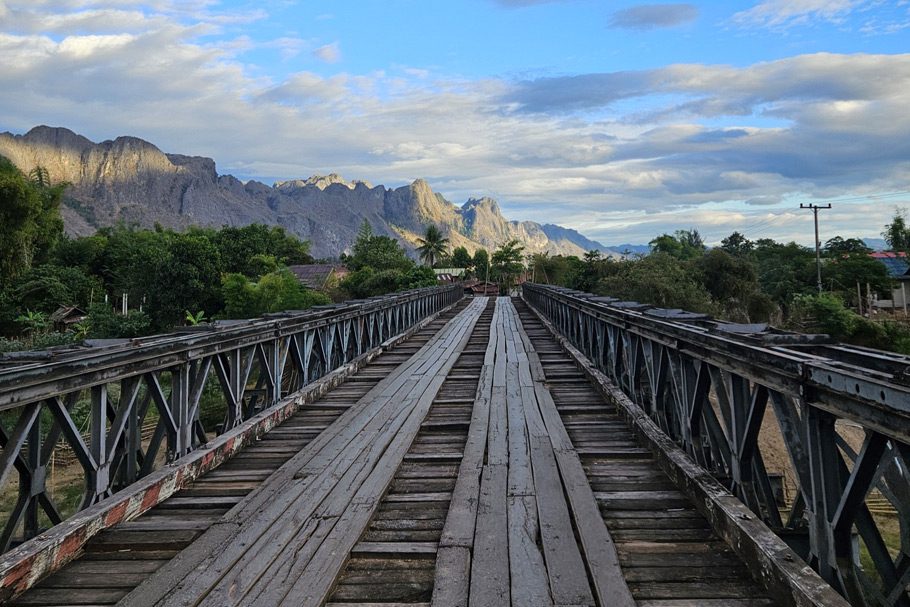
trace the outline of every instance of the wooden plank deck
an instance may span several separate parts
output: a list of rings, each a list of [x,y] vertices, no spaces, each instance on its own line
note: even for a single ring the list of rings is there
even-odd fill
[[[507,298],[475,299],[422,345],[405,346],[312,405],[311,418],[292,418],[250,449],[141,518],[104,533],[84,557],[18,599],[16,604],[52,606],[69,604],[151,606],[199,605],[458,606],[598,606],[605,607],[768,606],[776,604],[658,467],[616,413],[588,383],[532,314]]]
[[[625,607],[636,605],[620,571],[618,557],[581,466],[546,387],[542,366],[522,327],[515,308],[508,299],[499,298],[481,376],[486,379],[479,387],[470,436],[438,553],[433,606],[457,605],[613,605]]]

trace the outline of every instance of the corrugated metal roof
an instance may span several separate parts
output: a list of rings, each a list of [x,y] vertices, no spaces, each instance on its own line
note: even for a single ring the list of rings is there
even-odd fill
[[[869,256],[883,264],[888,272],[888,276],[895,278],[905,275],[910,268],[910,264],[907,263],[906,253],[894,253],[890,251],[877,251],[874,253],[869,253]]]
[[[302,283],[309,288],[314,289],[322,289],[329,277],[336,268],[336,266],[331,264],[308,264],[306,265],[293,265],[288,267]]]

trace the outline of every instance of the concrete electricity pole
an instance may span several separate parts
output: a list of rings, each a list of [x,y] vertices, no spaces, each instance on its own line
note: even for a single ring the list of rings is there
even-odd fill
[[[824,206],[812,204],[804,204],[800,203],[800,209],[811,209],[814,215],[815,235],[815,245],[817,272],[817,287],[820,294],[823,289],[821,276],[820,247],[818,223],[818,211],[821,209],[828,209],[832,208],[830,203]]]

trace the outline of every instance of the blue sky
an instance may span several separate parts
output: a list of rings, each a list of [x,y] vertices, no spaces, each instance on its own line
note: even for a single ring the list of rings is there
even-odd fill
[[[267,182],[330,172],[395,187],[421,177],[455,203],[484,194],[498,198],[507,217],[565,224],[607,244],[645,242],[660,233],[696,227],[713,243],[738,228],[748,236],[811,241],[811,214],[797,210],[800,202],[835,202],[823,215],[823,235],[877,236],[897,207],[910,206],[910,8],[908,0],[771,0],[671,3],[517,0],[260,1],[170,0],[0,0],[0,129],[21,133],[38,124],[66,126],[98,142],[126,134],[143,137],[167,151],[213,157],[220,171]]]

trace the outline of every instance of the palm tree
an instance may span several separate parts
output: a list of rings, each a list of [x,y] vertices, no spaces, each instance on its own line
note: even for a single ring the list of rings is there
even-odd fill
[[[423,238],[417,241],[421,244],[417,249],[420,255],[420,259],[427,264],[431,268],[440,258],[446,254],[447,250],[448,239],[444,238],[440,230],[434,225],[430,225],[427,229]]]

